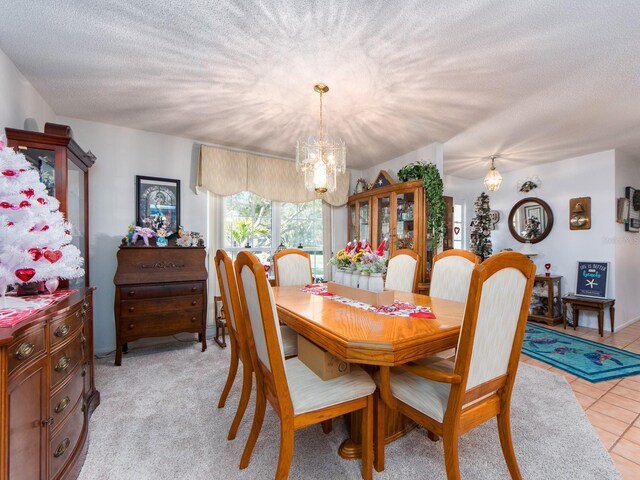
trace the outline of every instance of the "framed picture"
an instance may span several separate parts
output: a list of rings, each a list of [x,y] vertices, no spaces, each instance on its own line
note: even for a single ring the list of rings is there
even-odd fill
[[[545,216],[541,205],[526,205],[524,208],[525,219],[527,220],[533,217],[540,222],[540,229],[542,232],[546,228],[545,221]]]
[[[140,176],[136,176],[136,225],[140,226],[144,226],[144,219],[148,219],[156,224],[164,219],[165,227],[169,233],[176,233],[180,224],[180,180],[155,177]]]
[[[578,266],[576,292],[576,296],[582,296],[600,298],[606,298],[609,262],[587,262],[579,261]]]

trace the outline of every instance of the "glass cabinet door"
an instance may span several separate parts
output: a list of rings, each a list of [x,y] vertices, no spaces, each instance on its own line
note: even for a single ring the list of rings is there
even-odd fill
[[[71,232],[72,238],[71,243],[79,249],[82,257],[85,261],[84,268],[87,269],[86,242],[85,235],[86,229],[85,206],[85,172],[72,161],[68,161],[67,180],[67,211],[66,218],[73,228]],[[85,286],[85,276],[69,280],[69,288],[77,288]]]
[[[18,150],[25,155],[25,157],[34,167],[40,173],[40,181],[46,186],[47,194],[56,197],[55,184],[55,151],[35,148],[25,148],[23,147]]]
[[[395,215],[396,225],[394,240],[394,250],[405,249],[414,250],[414,236],[415,226],[414,218],[415,196],[415,192],[406,192],[396,194],[396,210]]]
[[[356,221],[356,203],[352,203],[348,205],[349,212],[348,213],[348,227],[347,242],[352,240],[358,235],[356,230],[357,226]]]
[[[383,197],[378,197],[375,201],[377,204],[377,223],[376,236],[373,247],[376,248],[386,239],[390,239],[391,229],[391,196],[385,196]],[[389,253],[389,243],[386,243],[384,251],[385,257],[388,257]]]
[[[358,236],[356,240],[370,240],[370,228],[369,224],[370,214],[370,205],[368,200],[360,201],[358,207],[358,223],[359,227]]]

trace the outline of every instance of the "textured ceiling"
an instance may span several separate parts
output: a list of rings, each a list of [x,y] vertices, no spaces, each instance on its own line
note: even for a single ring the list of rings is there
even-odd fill
[[[295,139],[317,131],[318,95],[312,91],[313,84],[322,81],[331,87],[324,105],[329,132],[347,141],[349,168],[365,168],[433,142],[444,143],[446,173],[469,177],[484,175],[489,153],[500,152],[499,169],[505,170],[615,147],[640,156],[640,1],[470,1],[260,1],[113,1],[89,2],[64,0],[19,2],[0,0],[0,46],[58,114],[169,134],[286,157],[294,156]]]

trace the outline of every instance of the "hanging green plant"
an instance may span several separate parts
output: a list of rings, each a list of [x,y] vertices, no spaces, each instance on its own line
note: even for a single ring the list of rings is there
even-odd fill
[[[445,206],[443,192],[443,182],[440,173],[435,164],[422,162],[415,162],[402,167],[398,172],[398,179],[403,182],[414,180],[422,180],[423,185],[428,206],[428,215],[427,230],[432,233],[432,245],[430,249],[437,250],[444,232],[444,222]]]
[[[634,192],[632,201],[633,207],[635,211],[639,211],[640,209],[640,190],[635,190]]]

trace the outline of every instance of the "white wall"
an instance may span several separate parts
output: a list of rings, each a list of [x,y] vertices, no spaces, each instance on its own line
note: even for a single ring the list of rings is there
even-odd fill
[[[520,250],[523,244],[514,239],[510,233],[507,221],[511,209],[516,202],[528,196],[536,196],[550,205],[554,218],[554,225],[548,237],[533,247],[539,253],[533,259],[537,266],[537,273],[545,273],[544,263],[552,263],[551,273],[562,276],[562,294],[575,291],[577,260],[587,260],[611,262],[608,289],[608,296],[616,295],[616,258],[614,244],[609,240],[617,226],[615,222],[615,152],[611,150],[541,165],[533,166],[510,172],[502,172],[503,182],[498,192],[489,192],[491,210],[499,210],[501,218],[492,234],[494,254],[506,248]],[[569,230],[569,198],[591,197],[592,226],[590,230]],[[446,179],[448,193],[454,191],[454,196],[470,200],[467,206],[470,220],[473,216],[472,203],[484,189],[483,178],[478,178],[472,182],[466,181],[459,187],[454,179]],[[542,186],[526,195],[517,191],[518,182],[537,175],[541,180]],[[583,311],[580,315],[580,326],[597,327],[597,318]],[[616,325],[620,327],[632,319],[617,315]],[[609,321],[605,317],[605,328]]]
[[[115,349],[115,331],[113,310],[114,294],[113,278],[116,270],[116,253],[122,237],[126,234],[128,226],[135,221],[135,175],[142,175],[179,179],[181,183],[181,224],[188,230],[208,233],[207,194],[195,194],[195,185],[199,144],[192,140],[59,116],[58,122],[72,126],[75,140],[85,149],[89,149],[98,157],[89,174],[90,210],[90,283],[97,288],[94,298],[94,339],[96,353],[104,353]]]
[[[640,296],[637,289],[640,285],[640,233],[624,232],[624,224],[615,224],[614,234],[605,235],[606,240],[612,242],[615,246],[615,258],[616,268],[615,272],[616,298],[616,328],[634,320],[640,319]],[[640,160],[632,158],[616,150],[615,159],[615,198],[624,197],[625,187],[629,186],[640,189]]]
[[[42,131],[45,123],[56,121],[55,113],[28,81],[24,77],[7,56],[0,49],[0,137],[5,135],[4,128],[8,127],[12,128]]]

